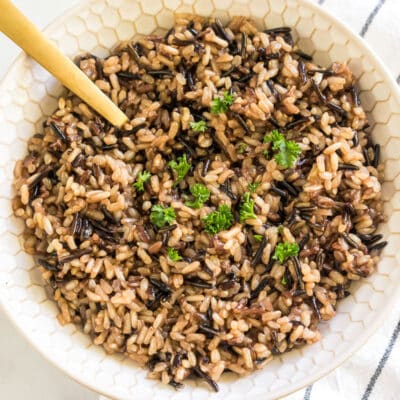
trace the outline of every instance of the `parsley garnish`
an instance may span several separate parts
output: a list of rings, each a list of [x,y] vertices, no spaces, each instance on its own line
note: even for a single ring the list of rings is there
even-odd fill
[[[260,185],[260,183],[259,183],[253,182],[255,183],[249,183],[248,185],[248,189],[251,193],[255,193],[257,189]]]
[[[247,144],[243,142],[239,144],[238,152],[239,154],[243,154],[246,150],[247,148]]]
[[[150,219],[151,223],[155,225],[159,228],[161,228],[165,226],[170,224],[174,221],[176,217],[174,209],[172,207],[164,208],[163,206],[159,205],[154,205],[151,210]]]
[[[137,179],[135,183],[133,185],[137,190],[138,191],[144,191],[144,183],[145,183],[150,179],[151,175],[151,173],[147,171],[142,171],[144,172],[139,172],[138,176],[137,174]]]
[[[263,239],[263,235],[258,234],[254,234],[253,237],[257,242],[261,242]]]
[[[179,254],[179,253],[176,249],[169,247],[167,251],[169,259],[172,261],[178,261],[182,260],[182,258]]]
[[[204,120],[200,120],[197,122],[192,122],[190,123],[190,127],[196,132],[205,132],[207,129],[207,125],[205,121]]]
[[[282,277],[281,283],[282,285],[286,285],[287,283],[287,279],[285,275]]]
[[[253,219],[257,218],[254,212],[254,200],[250,198],[250,194],[251,193],[247,192],[243,195],[242,205],[241,203],[239,214],[240,218],[240,222],[243,222],[248,219]]]
[[[272,142],[272,150],[275,151],[274,157],[278,165],[288,168],[292,167],[299,156],[301,152],[300,146],[296,142],[291,140],[287,140],[278,130],[273,130],[271,134],[264,136],[264,143]]]
[[[201,184],[197,183],[190,188],[191,195],[192,194],[194,198],[194,200],[192,201],[188,201],[184,204],[195,209],[201,208],[204,202],[208,201],[208,200],[210,196],[210,192],[207,188],[207,187]]]
[[[223,230],[230,228],[233,222],[233,215],[231,209],[226,205],[224,204],[219,206],[218,210],[212,212],[202,219],[206,231],[211,234],[215,234]]]
[[[275,251],[273,257],[274,260],[279,260],[280,263],[282,263],[288,258],[293,256],[297,256],[299,252],[299,247],[297,243],[296,242],[292,243],[286,242],[282,242],[284,243],[280,243],[276,246]]]
[[[228,110],[229,106],[233,104],[234,100],[233,95],[226,91],[222,93],[222,97],[218,97],[214,98],[211,102],[211,112],[214,114],[218,114],[226,112]]]
[[[178,163],[174,160],[173,160],[168,163],[168,166],[174,170],[176,170],[175,171],[177,175],[175,183],[175,186],[181,182],[187,174],[189,171],[192,165],[187,161],[186,154],[182,156],[177,158]]]

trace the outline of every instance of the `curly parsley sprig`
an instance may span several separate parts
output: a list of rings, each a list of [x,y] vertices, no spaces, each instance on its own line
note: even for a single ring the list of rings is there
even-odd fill
[[[190,189],[191,194],[193,195],[194,199],[193,201],[186,201],[185,204],[186,205],[192,208],[196,209],[201,208],[204,202],[208,201],[208,200],[210,196],[210,192],[207,188],[207,187],[199,183],[195,183]]]
[[[206,131],[207,129],[207,125],[205,121],[204,120],[200,120],[196,122],[191,122],[190,124],[190,128],[194,130],[196,132],[202,132],[202,133]]]
[[[224,204],[219,206],[218,210],[212,212],[202,219],[206,232],[211,234],[215,234],[223,230],[230,228],[233,222],[233,215],[231,209],[226,205]]]
[[[229,91],[224,91],[222,95],[222,98],[221,96],[214,98],[211,102],[211,113],[216,114],[225,113],[233,103],[234,101],[233,95],[228,92]]]
[[[168,166],[173,169],[176,173],[176,175],[175,186],[179,184],[184,178],[190,170],[192,165],[188,161],[185,153],[183,156],[177,157],[177,161],[173,160],[168,163]]]
[[[157,204],[152,207],[150,215],[150,222],[159,228],[162,228],[167,225],[169,225],[176,219],[176,215],[174,209],[171,207],[164,207],[161,205]]]
[[[147,171],[139,172],[136,181],[133,185],[136,189],[138,192],[144,191],[144,184],[150,179],[151,175],[151,173]]]
[[[264,143],[272,142],[272,150],[275,152],[274,157],[277,163],[285,168],[289,168],[293,166],[301,153],[301,149],[299,145],[294,141],[288,140],[277,130],[273,130],[272,132],[264,137]]]
[[[243,195],[242,205],[241,203],[239,214],[240,220],[242,223],[249,219],[256,219],[257,217],[254,211],[254,200],[250,198],[250,194],[251,193],[247,192]]]
[[[172,261],[176,262],[182,260],[182,258],[177,250],[173,248],[169,247],[167,250],[168,258]]]
[[[280,243],[276,246],[275,251],[273,257],[274,260],[278,260],[281,263],[285,262],[285,260],[293,256],[297,256],[299,252],[299,247],[297,243],[296,242],[292,243],[288,242],[284,242]]]

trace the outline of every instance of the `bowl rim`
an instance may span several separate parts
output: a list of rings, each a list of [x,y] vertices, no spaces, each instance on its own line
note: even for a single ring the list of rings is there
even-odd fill
[[[343,354],[335,356],[335,362],[329,364],[311,377],[306,377],[299,380],[295,388],[278,390],[272,394],[267,394],[266,400],[278,399],[304,389],[305,387],[313,384],[329,374],[339,367],[364,345],[373,334],[375,334],[392,307],[400,297],[400,294],[393,290],[390,298],[383,307],[375,321],[359,336],[357,341],[350,342],[348,349]],[[400,87],[396,82],[394,77],[379,55],[371,47],[364,38],[353,32],[347,24],[341,21],[337,17],[320,5],[312,0],[285,0],[286,2],[293,1],[297,2],[300,6],[303,4],[317,14],[321,15],[343,30],[347,37],[353,41],[364,50],[364,54],[367,59],[373,59],[376,67],[384,79],[384,82],[389,86],[391,95],[395,97],[396,101],[400,104]],[[12,324],[30,345],[33,348],[49,363],[77,383],[91,390],[97,394],[108,398],[117,400],[114,395],[80,378],[78,374],[69,370],[68,368],[52,359],[45,350],[37,346],[27,331],[22,328],[0,297],[0,310],[2,310]],[[81,9],[87,7],[88,4],[96,2],[94,0],[83,0],[68,8],[61,14],[50,21],[45,27],[41,29],[45,34],[59,24],[65,19],[73,16]],[[16,65],[20,63],[28,57],[25,52],[21,51],[14,59],[6,70],[0,81],[0,93],[4,88],[8,77],[12,72]],[[397,268],[399,262],[396,260]]]

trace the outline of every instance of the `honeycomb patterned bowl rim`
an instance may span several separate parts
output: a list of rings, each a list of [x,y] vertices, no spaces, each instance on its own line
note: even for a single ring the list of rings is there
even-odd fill
[[[370,279],[373,290],[384,294],[383,299],[374,312],[374,319],[366,326],[356,338],[350,339],[348,345],[340,349],[329,362],[322,366],[323,361],[315,361],[312,352],[319,352],[320,346],[309,346],[304,352],[308,359],[312,358],[315,365],[310,374],[303,374],[291,381],[286,377],[291,374],[290,369],[284,370],[279,369],[279,362],[265,368],[257,373],[257,377],[250,376],[222,384],[223,390],[218,394],[209,395],[205,388],[200,390],[194,385],[189,385],[182,393],[177,393],[154,382],[145,380],[143,372],[132,365],[123,363],[120,357],[107,364],[102,361],[113,358],[105,355],[100,361],[95,357],[100,378],[96,380],[87,374],[81,372],[65,363],[66,358],[52,354],[53,348],[43,340],[35,339],[33,333],[38,331],[33,328],[28,329],[22,324],[27,319],[20,319],[13,309],[18,301],[18,297],[4,295],[7,291],[7,281],[0,278],[0,304],[8,317],[31,344],[50,362],[76,381],[104,395],[116,398],[154,399],[161,395],[166,399],[176,400],[186,398],[196,399],[207,398],[233,400],[241,398],[268,399],[278,398],[291,393],[317,380],[332,371],[340,365],[364,344],[380,325],[396,299],[396,287],[400,282],[400,276],[395,244],[389,252],[385,250],[383,258],[379,265],[386,262],[385,267],[382,271],[378,268],[378,275],[389,276],[389,284],[386,288],[384,279],[378,284],[373,275]],[[313,17],[318,16],[321,23],[328,23],[329,29],[335,28],[347,39],[346,44],[351,43],[358,49],[377,74],[378,81],[372,89],[376,88],[377,84],[382,84],[389,94],[385,100],[376,100],[375,105],[380,102],[386,103],[391,99],[392,109],[400,110],[400,91],[395,81],[383,63],[372,49],[359,37],[337,19],[310,0],[284,0],[285,10],[289,7],[298,7],[312,14],[314,24],[318,25]],[[118,3],[125,3],[129,0],[85,0],[57,18],[44,29],[45,33],[50,33],[70,19],[89,9],[96,3],[103,3],[107,6],[118,10]],[[139,383],[130,386],[130,390],[122,391],[116,389],[115,381],[111,384],[104,384],[101,379],[104,373],[114,373],[113,379],[125,368],[129,374],[135,374],[139,376]],[[0,93],[6,91],[8,82],[17,78],[22,73],[17,69],[31,68],[33,64],[27,67],[23,65],[28,58],[22,53],[8,70],[0,84]],[[233,4],[246,7],[252,3],[259,4],[263,1],[271,7],[272,0],[207,0],[208,3],[216,3]],[[392,211],[391,194],[395,195],[400,189],[400,183],[395,182],[400,173],[400,167],[396,174],[390,182],[389,189],[385,199],[385,205],[389,204],[388,212]],[[352,316],[353,302],[343,306],[339,305],[339,315],[343,310],[348,312],[350,316],[350,325],[366,319],[365,309],[361,310],[360,320]],[[254,390],[258,384],[272,380],[274,376],[280,380],[283,375],[289,384],[282,384],[267,390],[265,383],[263,388]],[[0,257],[6,254],[8,262],[15,257],[6,252],[7,243],[1,235],[0,240]],[[79,336],[76,330],[60,326],[59,331],[62,337]],[[81,345],[80,349],[88,353],[89,359],[101,350],[89,344],[85,347]],[[168,3],[174,2],[180,5],[185,4],[199,4],[203,0],[162,0]],[[400,245],[400,228],[391,228],[390,235],[396,236],[396,246]],[[0,191],[0,200],[9,205],[12,194],[5,190],[6,196]],[[394,115],[400,120],[399,112],[392,111],[386,121],[376,124],[387,125]],[[354,294],[357,304],[366,304],[365,301],[358,300],[357,295],[363,285],[359,285]],[[291,354],[283,357],[285,364],[290,368]],[[0,123],[6,107],[0,103]],[[399,136],[392,136],[386,132],[390,139],[383,143],[387,147],[390,140]],[[397,219],[393,218],[392,225],[397,225],[396,221],[400,221],[400,212]],[[7,168],[3,163],[0,167],[0,174]],[[364,298],[373,293],[363,290]],[[300,350],[300,360],[304,357],[303,350]],[[389,220],[385,227],[389,225],[392,215],[388,214]],[[131,2],[139,5],[140,1],[132,0]],[[255,17],[253,8],[249,15]],[[15,232],[12,228],[4,232]],[[122,365],[121,369],[115,368],[118,364]],[[9,215],[10,225],[14,223]],[[337,344],[334,339],[331,348]],[[26,292],[32,284],[24,288]],[[27,274],[31,270],[22,270]],[[307,364],[302,364],[303,368],[307,368]],[[48,92],[42,97],[49,97]],[[370,112],[373,116],[374,106]],[[390,269],[387,275],[383,272]],[[327,324],[335,323],[335,319]],[[9,178],[5,183],[11,183]],[[20,118],[24,120],[24,113]],[[393,184],[399,188],[395,190]],[[0,275],[3,270],[0,266]],[[313,30],[319,29],[317,25]],[[399,162],[398,158],[392,160]],[[340,326],[336,332],[340,332]],[[11,148],[10,142],[7,147]]]

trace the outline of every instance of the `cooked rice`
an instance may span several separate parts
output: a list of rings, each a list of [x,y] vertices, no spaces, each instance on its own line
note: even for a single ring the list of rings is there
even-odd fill
[[[165,37],[153,35],[120,45],[113,55],[103,60],[89,54],[77,61],[85,74],[125,112],[130,120],[121,131],[112,126],[71,93],[59,99],[58,109],[43,123],[43,131],[29,139],[28,155],[15,166],[15,183],[18,193],[14,201],[14,212],[26,222],[25,248],[36,260],[60,309],[59,322],[77,324],[109,353],[123,353],[150,369],[149,376],[178,387],[190,375],[199,376],[217,390],[216,383],[225,370],[243,374],[263,367],[275,356],[320,339],[319,323],[335,316],[337,301],[347,296],[351,281],[370,275],[375,269],[381,248],[386,244],[375,232],[383,217],[381,194],[382,168],[379,164],[379,147],[372,143],[364,110],[359,103],[352,73],[346,64],[334,63],[328,68],[321,68],[295,47],[288,27],[259,32],[248,18],[236,17],[224,28],[219,21],[178,14],[175,25]],[[279,167],[271,152],[271,144],[262,142],[264,135],[275,129],[299,144],[302,153],[293,168]],[[204,229],[202,218],[223,204],[231,208],[236,219],[229,229],[210,236]],[[243,224],[237,220],[242,197],[250,184],[259,183],[253,197],[256,217]],[[148,218],[155,203],[174,208],[176,218],[172,225],[159,229]],[[212,195],[199,210],[184,204],[195,182],[204,184]],[[176,177],[167,162],[185,153],[193,168],[176,187]],[[272,257],[278,242],[299,243],[300,253],[281,264]],[[211,101],[227,90],[235,97],[227,113],[211,114]],[[142,193],[132,186],[144,169],[152,174]],[[206,120],[207,131],[199,133],[190,128],[191,121]],[[167,255],[167,246],[178,250],[183,259],[173,263]]]

